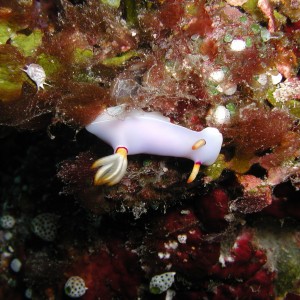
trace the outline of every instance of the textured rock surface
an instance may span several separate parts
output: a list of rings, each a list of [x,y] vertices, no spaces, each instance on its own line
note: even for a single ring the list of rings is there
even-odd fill
[[[65,299],[64,286],[68,279],[77,276],[83,280],[87,289],[81,299],[287,299],[298,299],[300,294],[299,244],[300,212],[299,198],[300,96],[299,63],[300,16],[297,1],[216,1],[186,0],[120,1],[86,0],[15,1],[2,0],[0,4],[0,186],[0,299],[22,299],[30,294],[33,299]],[[224,134],[222,151],[214,165],[202,168],[194,183],[186,184],[193,162],[184,159],[146,155],[130,156],[127,173],[119,184],[112,187],[94,186],[92,164],[98,158],[112,154],[110,147],[82,129],[106,108],[121,104],[149,111],[158,111],[176,123],[196,131],[214,125]],[[152,278],[165,273],[174,274],[171,285],[158,284],[169,289],[157,295],[149,287]],[[40,89],[24,71],[31,63],[43,67],[46,85]],[[12,272],[11,267],[17,261],[22,265],[18,272]]]

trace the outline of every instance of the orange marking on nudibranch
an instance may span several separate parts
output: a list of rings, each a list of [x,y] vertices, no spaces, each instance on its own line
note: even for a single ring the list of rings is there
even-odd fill
[[[201,164],[200,162],[195,162],[191,173],[187,181],[187,183],[189,183],[193,182],[199,172]]]
[[[115,152],[116,153],[118,153],[123,156],[126,157],[128,153],[128,149],[125,147],[118,147]]]
[[[203,139],[198,140],[195,144],[194,142],[194,145],[192,146],[192,150],[196,150],[205,145],[206,143],[207,142]]]

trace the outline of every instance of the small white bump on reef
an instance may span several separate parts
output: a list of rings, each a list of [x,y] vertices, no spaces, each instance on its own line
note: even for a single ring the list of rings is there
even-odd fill
[[[32,81],[34,81],[37,87],[37,91],[40,88],[44,89],[44,84],[51,86],[45,82],[46,78],[46,75],[44,70],[43,67],[37,64],[35,64],[33,63],[26,66],[25,65],[26,69],[22,69],[28,76]]]

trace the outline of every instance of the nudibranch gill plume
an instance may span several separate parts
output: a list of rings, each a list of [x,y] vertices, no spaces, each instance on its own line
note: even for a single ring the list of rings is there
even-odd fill
[[[223,140],[222,135],[217,128],[208,127],[199,132],[171,123],[170,119],[157,112],[146,112],[135,108],[127,113],[125,104],[117,106],[108,108],[99,115],[85,128],[90,132],[113,147],[115,153],[109,156],[104,157],[95,161],[91,168],[99,168],[95,174],[94,181],[94,185],[115,185],[122,179],[126,171],[127,165],[127,155],[142,154],[147,154],[187,158],[194,161],[194,167],[188,179],[188,183],[192,182],[196,177],[199,171],[201,164],[206,165],[210,165],[214,163],[217,158],[221,148]]]

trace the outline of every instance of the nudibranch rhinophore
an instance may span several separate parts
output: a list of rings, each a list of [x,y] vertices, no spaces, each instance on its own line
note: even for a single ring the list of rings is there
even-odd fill
[[[210,165],[214,163],[217,158],[220,151],[223,140],[222,135],[217,128],[208,127],[199,132],[171,123],[170,119],[156,112],[145,112],[141,110],[133,110],[127,113],[125,104],[108,108],[86,127],[87,130],[113,147],[115,154],[96,160],[91,168],[99,168],[95,175],[94,180],[94,185],[103,185],[101,184],[113,185],[117,184],[125,174],[127,166],[127,155],[142,154],[147,154],[187,158],[194,161],[194,167],[188,179],[188,183],[192,182],[196,177],[199,171],[201,164],[206,165]]]

